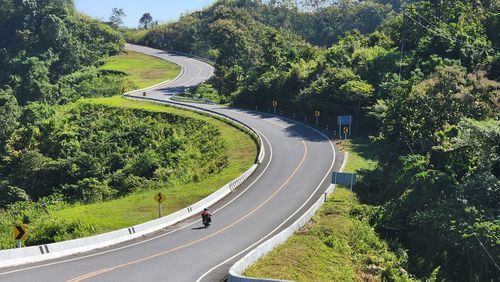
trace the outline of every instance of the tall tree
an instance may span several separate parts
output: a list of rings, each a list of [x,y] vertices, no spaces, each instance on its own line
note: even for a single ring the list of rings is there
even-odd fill
[[[110,24],[116,27],[120,27],[123,26],[123,18],[127,16],[122,8],[113,8],[112,11],[112,13],[109,19]]]
[[[140,26],[138,27],[146,29],[150,28],[153,22],[153,19],[150,13],[144,13],[142,17],[140,18],[139,22]]]

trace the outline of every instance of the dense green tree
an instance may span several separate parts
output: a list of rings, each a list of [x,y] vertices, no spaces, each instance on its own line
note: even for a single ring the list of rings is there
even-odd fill
[[[464,117],[482,119],[496,115],[500,84],[489,80],[482,74],[467,74],[458,67],[438,67],[433,75],[412,87],[410,95],[405,91],[393,91],[393,96],[391,100],[380,101],[372,113],[380,119],[380,134],[385,140],[396,143],[402,152],[425,153],[438,142],[434,132],[441,130],[447,125],[456,125]]]
[[[2,67],[0,74],[0,87],[7,85],[12,89],[21,106],[30,101],[41,101],[53,103],[59,101],[66,93],[58,92],[56,85],[61,77],[75,73],[86,67],[99,65],[104,58],[121,50],[123,42],[120,34],[108,26],[76,12],[72,0],[51,0],[47,1],[33,0],[26,1],[14,0],[4,0],[0,6],[0,13],[3,17],[0,21],[0,60]]]
[[[138,189],[147,189],[150,183],[186,182],[197,181],[210,174],[218,172],[226,164],[225,147],[218,130],[200,121],[164,114],[159,114],[136,110],[124,110],[86,104],[69,105],[57,110],[45,104],[32,103],[25,107],[20,118],[21,126],[14,131],[7,142],[4,167],[0,167],[0,173],[8,181],[1,192],[13,194],[23,190],[34,200],[56,193],[62,194],[68,202],[97,202],[110,199],[113,195],[124,195]]]
[[[397,237],[406,245],[410,247],[410,271],[416,273],[418,277],[427,277],[436,267],[441,266],[439,277],[448,280],[458,280],[479,281],[490,280],[499,273],[487,251],[494,257],[498,257],[499,224],[496,212],[499,208],[500,182],[494,171],[500,159],[498,139],[500,135],[500,128],[495,120],[480,122],[465,120],[457,127],[451,126],[439,132],[440,144],[432,148],[428,157],[407,157],[399,177],[406,176],[408,180],[402,184],[405,192],[384,206],[380,213],[381,218],[377,222],[377,227],[382,234],[392,237]],[[428,243],[431,238],[434,244]]]
[[[15,98],[12,94],[12,90],[8,89],[0,90],[0,115],[2,118],[0,121],[0,155],[2,155],[6,142],[10,137],[17,127],[18,123],[18,119],[20,115],[20,109]]]
[[[10,204],[17,202],[24,201],[28,201],[29,197],[27,193],[23,190],[17,187],[9,185],[9,181],[0,181],[0,207],[4,207]]]
[[[150,13],[144,13],[142,17],[139,20],[140,28],[142,28],[146,29],[150,28],[153,22],[153,19]]]

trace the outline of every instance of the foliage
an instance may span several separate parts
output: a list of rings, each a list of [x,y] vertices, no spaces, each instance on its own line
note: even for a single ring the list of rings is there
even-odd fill
[[[248,269],[244,274],[251,277],[268,278],[299,281],[414,281],[404,270],[406,256],[402,250],[397,254],[390,251],[388,245],[377,236],[373,229],[362,216],[369,208],[358,203],[354,195],[344,188],[338,188],[334,197],[330,198],[313,218],[311,222],[295,234],[282,245],[278,246],[269,254]]]
[[[25,108],[20,119],[21,126],[14,131],[8,142],[3,168],[0,173],[9,181],[4,186],[7,191],[18,191],[10,187],[17,187],[20,193],[24,192],[35,200],[57,192],[63,195],[68,202],[82,201],[87,203],[98,202],[117,196],[125,195],[135,190],[148,187],[149,181],[159,181],[163,183],[198,181],[210,174],[216,173],[226,165],[225,147],[216,129],[203,122],[167,114],[154,114],[143,111],[111,108],[82,103],[56,110],[43,104],[31,104]]]
[[[18,119],[20,115],[20,110],[18,106],[17,101],[12,94],[12,89],[8,88],[4,90],[0,90],[0,115],[2,118],[0,121],[0,156],[9,137],[18,125]]]
[[[435,133],[439,142],[424,155],[408,155],[400,158],[398,165],[383,165],[377,174],[386,175],[392,170],[390,181],[377,180],[390,188],[374,193],[387,202],[373,219],[379,231],[386,236],[399,239],[403,244],[409,247],[409,270],[421,277],[429,276],[436,267],[440,267],[439,277],[452,280],[467,276],[468,280],[481,281],[497,276],[498,273],[482,245],[495,257],[499,255],[497,250],[499,223],[497,213],[500,194],[500,183],[498,179],[498,169],[500,157],[498,142],[500,135],[500,128],[497,121],[493,120],[478,122],[471,120],[464,120],[456,126],[449,125],[444,129]],[[427,244],[432,238],[433,244]]]
[[[386,85],[392,93],[392,99],[380,100],[371,113],[381,122],[379,139],[393,142],[402,153],[421,153],[428,152],[439,140],[438,136],[433,134],[448,125],[456,125],[464,118],[484,119],[496,115],[496,103],[500,97],[500,83],[486,79],[484,73],[474,73],[466,74],[464,70],[458,67],[452,66],[448,67],[437,67],[435,72],[426,79],[416,84],[395,78]],[[404,88],[411,84],[409,96],[407,91],[397,91],[396,87]]]
[[[0,59],[2,66],[0,73],[0,87],[9,86],[20,105],[24,105],[31,101],[40,101],[55,103],[72,95],[61,90],[59,83],[65,76],[74,75],[81,70],[85,73],[87,68],[98,65],[109,55],[119,52],[123,45],[123,40],[120,34],[108,26],[86,16],[79,14],[75,11],[73,1],[67,0],[58,1],[54,0],[47,1],[35,0],[24,1],[18,0],[5,0],[0,4],[0,35]]]
[[[111,16],[109,18],[109,23],[113,26],[117,28],[122,27],[123,25],[123,18],[127,16],[122,8],[114,8],[113,7]]]
[[[10,234],[13,225],[20,224],[29,224],[28,230],[29,235],[24,244],[31,245],[44,244],[79,238],[87,236],[93,232],[94,227],[85,223],[81,220],[77,220],[71,221],[63,219],[57,219],[50,216],[51,212],[63,209],[66,205],[59,195],[51,195],[53,196],[41,198],[38,202],[26,201],[21,201],[13,204],[7,212],[4,212],[0,218],[0,234]],[[9,248],[16,244],[12,236],[0,236],[0,248],[4,249]]]
[[[255,158],[255,141],[237,128],[222,121],[188,111],[163,106],[156,104],[132,101],[121,97],[86,99],[85,103],[116,108],[133,109],[155,113],[163,113],[189,120],[194,119],[202,121],[216,128],[221,134],[227,147],[228,163],[221,172],[211,174],[205,178],[200,178],[198,182],[180,183],[166,183],[159,180],[146,180],[142,177],[133,175],[126,178],[123,182],[124,188],[134,192],[122,197],[113,196],[113,200],[91,204],[78,203],[70,205],[66,204],[62,195],[56,197],[56,201],[51,201],[60,207],[49,208],[48,213],[41,210],[32,214],[26,222],[31,233],[43,235],[43,230],[49,230],[54,237],[41,236],[42,239],[30,236],[27,244],[46,242],[46,243],[64,239],[63,233],[72,238],[88,235],[94,235],[134,225],[157,218],[157,207],[153,199],[155,194],[161,191],[167,196],[168,200],[163,205],[164,213],[174,212],[209,195],[245,171],[253,162]],[[11,227],[13,222],[20,223],[24,221],[22,217],[11,220],[9,214],[16,211],[12,208],[21,205],[21,210],[27,210],[27,203],[17,203],[6,209],[6,213],[0,214],[0,220],[7,225],[0,225],[0,243],[2,248],[10,248],[15,246],[15,242],[11,238]],[[44,197],[31,204],[45,206],[49,203]],[[97,183],[91,179],[87,184]],[[89,187],[89,184],[75,187]],[[4,186],[0,185],[0,194]],[[41,223],[34,225],[35,221]],[[107,188],[104,186],[95,188]],[[38,221],[37,217],[43,217]],[[55,229],[60,231],[51,232]],[[117,177],[126,176],[122,174]],[[24,198],[18,200],[29,200]],[[3,194],[0,199],[4,199]]]
[[[142,28],[147,29],[151,27],[153,23],[153,19],[150,13],[144,13],[142,17],[139,20],[140,28]]]

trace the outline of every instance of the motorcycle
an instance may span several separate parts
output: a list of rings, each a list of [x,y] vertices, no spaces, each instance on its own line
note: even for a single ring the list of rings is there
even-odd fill
[[[202,219],[202,222],[206,229],[207,228],[210,226],[211,222],[211,217],[206,217]]]

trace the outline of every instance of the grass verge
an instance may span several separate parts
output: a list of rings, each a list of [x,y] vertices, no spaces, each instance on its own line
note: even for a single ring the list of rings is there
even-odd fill
[[[219,129],[228,149],[229,165],[218,174],[209,177],[197,183],[180,184],[169,187],[160,187],[154,190],[137,192],[116,200],[90,205],[78,205],[53,212],[53,215],[70,221],[79,219],[94,226],[96,234],[134,225],[157,218],[157,205],[153,198],[159,191],[167,195],[167,199],[163,204],[163,215],[168,214],[183,208],[207,196],[241,174],[253,164],[257,151],[257,147],[252,137],[233,126],[214,118],[188,111],[152,103],[134,101],[119,97],[110,98],[83,99],[78,103],[89,103],[124,108],[140,109],[155,112],[164,112],[186,117],[194,118],[206,121]]]
[[[127,74],[127,78],[130,82],[130,88],[125,90],[134,90],[143,88],[157,84],[164,81],[174,79],[180,72],[180,67],[174,63],[139,53],[130,51],[126,51],[121,54],[116,56],[110,57],[107,61],[101,68],[102,70],[122,72]]]
[[[399,267],[402,263],[398,257],[390,251],[386,243],[378,237],[367,221],[367,216],[370,210],[368,206],[360,204],[355,195],[344,187],[338,187],[335,192],[315,215],[309,223],[285,242],[248,269],[243,275],[251,277],[268,278],[301,281],[380,281],[384,279],[407,280],[406,273]],[[367,139],[344,140],[340,145],[341,149],[351,149],[345,171],[369,170],[375,168],[376,164],[374,157],[376,150]]]

